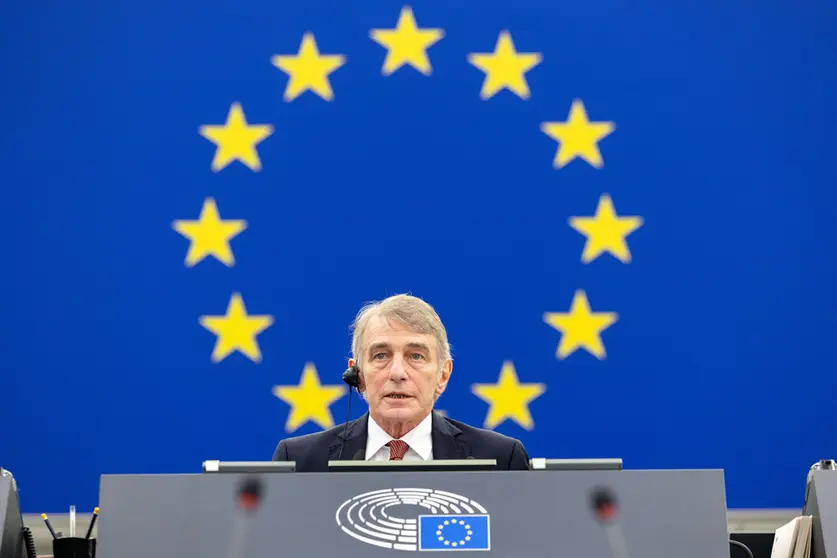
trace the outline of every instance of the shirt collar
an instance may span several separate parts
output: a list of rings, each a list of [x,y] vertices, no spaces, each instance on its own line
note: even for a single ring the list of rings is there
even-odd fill
[[[416,427],[400,438],[424,460],[429,460],[432,453],[432,411]],[[384,431],[374,420],[371,415],[368,417],[366,455],[367,460],[394,438]]]

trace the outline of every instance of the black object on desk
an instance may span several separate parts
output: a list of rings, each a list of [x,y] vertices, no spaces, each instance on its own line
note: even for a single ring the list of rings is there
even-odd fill
[[[96,552],[96,538],[70,537],[60,537],[53,539],[53,552],[54,558],[95,558]]]

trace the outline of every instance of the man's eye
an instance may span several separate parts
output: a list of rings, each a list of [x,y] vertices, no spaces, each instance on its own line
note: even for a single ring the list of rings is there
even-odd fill
[[[385,353],[377,353],[373,355],[374,360],[375,359],[377,359],[381,357],[385,357]]]
[[[411,356],[414,360],[423,359],[424,357],[425,356],[419,353],[412,353]]]

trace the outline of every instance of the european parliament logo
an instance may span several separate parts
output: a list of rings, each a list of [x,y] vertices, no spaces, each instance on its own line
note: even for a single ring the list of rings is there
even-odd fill
[[[446,491],[420,488],[396,488],[372,491],[357,495],[341,504],[336,513],[336,524],[348,535],[364,543],[384,548],[406,551],[490,551],[490,524],[488,511],[477,502],[464,496]]]

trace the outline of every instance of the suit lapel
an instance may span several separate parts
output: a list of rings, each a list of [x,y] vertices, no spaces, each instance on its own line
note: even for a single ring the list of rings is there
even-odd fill
[[[433,458],[442,460],[459,459],[466,459],[470,454],[470,449],[466,443],[458,437],[461,433],[461,430],[449,422],[441,415],[433,410],[432,419],[432,430],[431,434],[433,446]]]
[[[359,451],[365,451],[367,439],[367,427],[368,413],[366,413],[359,418],[350,422],[345,433],[345,443],[343,447],[341,460],[353,460],[355,455]],[[337,442],[329,447],[328,456],[328,460],[337,460],[340,453],[342,429],[338,434]]]

